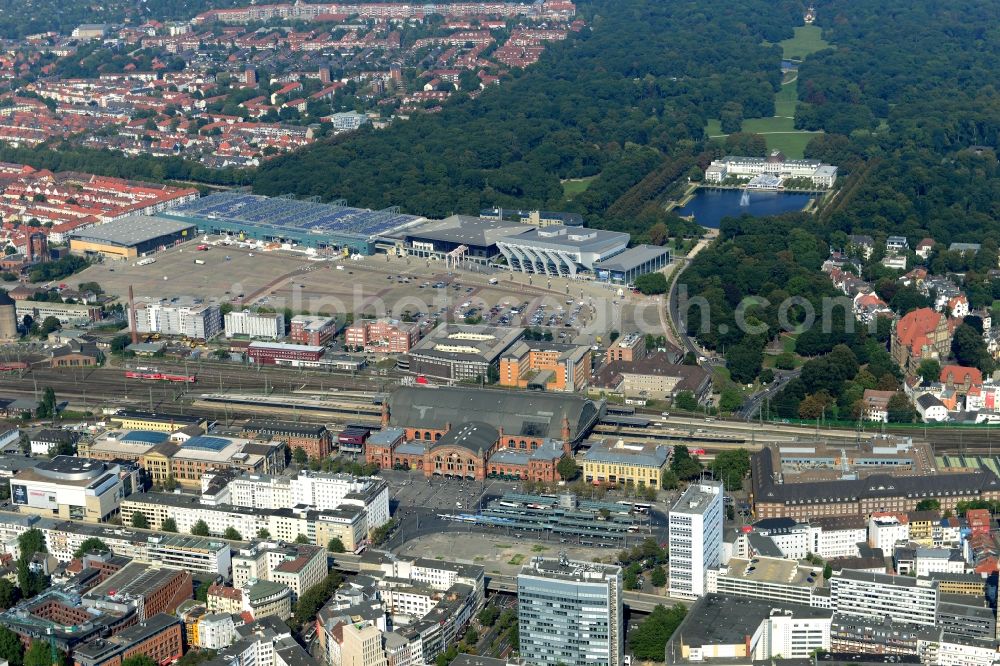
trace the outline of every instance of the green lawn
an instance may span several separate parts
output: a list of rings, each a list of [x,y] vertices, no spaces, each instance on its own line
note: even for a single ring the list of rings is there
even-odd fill
[[[794,117],[796,108],[798,103],[797,94],[797,78],[788,83],[783,84],[780,90],[775,96],[775,116],[781,116]]]
[[[794,117],[798,102],[797,93],[797,74],[790,72],[785,75],[785,82],[775,97],[775,117],[744,120],[741,128],[743,132],[764,134],[769,150],[779,150],[791,159],[802,159],[805,147],[814,133],[795,130]],[[795,37],[781,43],[786,58],[800,59],[813,52],[829,46],[822,40],[820,28],[813,26],[795,27]],[[706,132],[709,137],[724,137],[719,121],[711,118],[706,125]]]
[[[592,176],[584,178],[567,180],[562,182],[564,194],[567,200],[571,199],[575,196],[585,191],[596,177],[597,176]]]
[[[806,25],[794,28],[794,37],[780,42],[783,49],[783,57],[787,59],[800,60],[810,54],[828,47],[828,43],[823,40],[820,27],[813,25]]]
[[[792,118],[774,117],[766,118],[753,118],[744,120],[742,126],[742,132],[766,134],[776,132],[795,132],[794,121]]]

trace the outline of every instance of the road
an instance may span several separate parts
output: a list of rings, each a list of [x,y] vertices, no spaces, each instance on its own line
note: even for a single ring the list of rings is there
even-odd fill
[[[671,287],[667,295],[667,304],[666,311],[672,323],[672,328],[676,333],[673,341],[680,346],[685,353],[692,353],[696,356],[708,359],[703,364],[709,366],[725,364],[720,360],[711,358],[709,353],[701,349],[687,333],[686,321],[680,316],[678,294],[682,280],[682,274],[693,259],[717,237],[719,230],[708,230],[708,237],[700,240],[686,257],[677,259],[678,264],[672,277]],[[686,285],[684,291],[686,295]]]
[[[761,390],[749,397],[734,415],[737,418],[741,418],[747,420],[751,420],[758,414],[765,402],[770,400],[794,378],[800,375],[802,369],[797,369],[790,371],[775,371],[775,380]]]

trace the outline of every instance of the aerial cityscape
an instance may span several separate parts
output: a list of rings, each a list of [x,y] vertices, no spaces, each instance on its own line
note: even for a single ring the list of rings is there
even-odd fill
[[[926,0],[738,0],[718,6],[682,0],[307,1],[228,0],[0,0],[0,666],[1000,666],[1000,450],[993,454],[992,431],[1000,416],[1000,176],[1000,47],[996,2],[937,3]]]

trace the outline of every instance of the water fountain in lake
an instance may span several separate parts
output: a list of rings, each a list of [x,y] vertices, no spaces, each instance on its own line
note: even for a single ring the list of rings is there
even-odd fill
[[[748,189],[744,189],[741,196],[739,204],[742,207],[746,207],[750,205],[750,197]]]

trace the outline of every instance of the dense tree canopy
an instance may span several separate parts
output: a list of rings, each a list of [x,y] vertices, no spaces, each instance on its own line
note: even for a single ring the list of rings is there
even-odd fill
[[[570,208],[585,213],[591,225],[627,226],[647,202],[689,171],[698,152],[706,119],[720,116],[724,106],[741,117],[772,116],[774,95],[780,84],[780,48],[764,45],[789,37],[802,11],[793,1],[715,5],[686,0],[676,2],[591,0],[578,5],[590,27],[548,47],[539,64],[514,74],[514,79],[484,92],[475,100],[460,95],[439,114],[418,116],[384,130],[365,130],[331,139],[293,155],[279,157],[262,165],[253,189],[264,194],[294,193],[327,199],[345,197],[352,203],[377,208],[399,204],[410,212],[442,217],[454,212],[475,213],[487,205],[556,206],[564,203],[560,179],[598,175],[585,192],[574,199]]]

